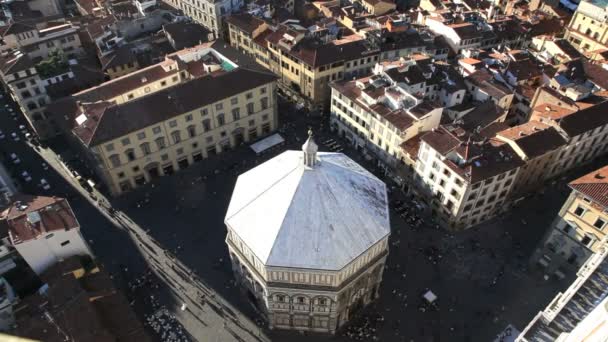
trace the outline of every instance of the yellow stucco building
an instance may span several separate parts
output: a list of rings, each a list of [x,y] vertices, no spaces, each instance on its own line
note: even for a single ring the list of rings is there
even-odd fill
[[[608,37],[607,12],[608,2],[604,0],[594,0],[592,1],[581,1],[568,26],[564,37],[576,47],[580,49],[583,53],[606,49],[608,45]]]
[[[53,104],[53,112],[66,117],[65,129],[70,131],[74,143],[112,194],[116,195],[163,175],[170,174],[213,155],[228,150],[274,131],[277,127],[276,86],[276,77],[265,70],[241,67],[216,49],[209,43],[169,55],[165,61],[76,94],[71,98]]]
[[[589,257],[593,253],[598,252],[601,246],[605,245],[606,231],[608,220],[608,199],[606,195],[608,191],[608,165],[568,183],[572,192],[562,207],[548,232],[539,247],[534,254],[532,260],[545,269],[545,274],[553,274],[559,277],[563,277],[576,271]]]

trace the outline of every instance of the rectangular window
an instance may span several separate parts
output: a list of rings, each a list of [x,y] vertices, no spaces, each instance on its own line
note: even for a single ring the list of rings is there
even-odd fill
[[[223,105],[222,103],[218,103],[215,105],[215,109],[217,110],[221,110],[223,109]]]
[[[211,124],[209,119],[205,119],[207,120],[203,120],[202,123],[204,132],[207,132],[211,130]]]
[[[175,120],[173,120],[169,122],[169,126],[172,127],[176,127],[177,125],[177,121]]]
[[[250,115],[254,113],[254,103],[248,103],[247,106],[247,111],[248,115]]]
[[[61,242],[61,244],[60,244],[62,247],[67,245],[71,242],[68,240]]]
[[[175,144],[181,142],[181,136],[180,131],[175,131],[171,133],[172,139]]]
[[[123,146],[129,145],[130,143],[130,139],[128,137],[123,139],[122,138],[121,142]]]
[[[578,206],[574,212],[575,215],[580,217],[584,214],[586,210],[583,207],[579,206]]]
[[[597,219],[594,224],[594,227],[601,230],[602,229],[603,229],[606,224],[606,220],[605,222],[602,218],[597,218]]]
[[[262,111],[263,110],[268,108],[268,99],[269,98],[266,97],[262,98],[260,102],[261,102]],[[261,88],[264,89],[266,88]]]
[[[219,114],[217,117],[217,121],[219,126],[221,126],[225,124],[225,121],[224,114]]]
[[[109,157],[109,159],[113,167],[117,167],[120,166],[120,158],[118,154],[114,154]]]
[[[108,143],[105,147],[106,151],[110,152],[114,150],[114,146],[111,142],[109,145]]]
[[[234,108],[233,110],[232,108],[232,112],[233,120],[236,121],[240,119],[240,108]]]
[[[193,138],[196,134],[196,127],[193,125],[189,126],[188,125],[187,129],[189,137]]]
[[[208,114],[208,110],[206,109],[202,109],[200,110],[201,116],[206,116]]]
[[[151,152],[149,143],[145,142],[146,143],[142,143],[140,146],[141,149],[143,154],[145,155],[149,155]]]
[[[161,128],[158,126],[157,126],[153,128],[153,133],[156,134],[160,133],[161,132]]]
[[[231,105],[235,105],[238,104],[238,99],[237,97],[233,97],[232,99],[231,97]]]
[[[125,152],[125,153],[127,157],[128,160],[131,161],[135,160],[135,154],[133,150],[134,149],[130,149]]]
[[[160,137],[155,140],[155,141],[159,150],[162,149],[164,149],[166,146],[165,142],[164,137]]]
[[[590,244],[592,241],[591,237],[587,235],[586,235],[581,239],[581,243],[586,246],[590,245]]]
[[[193,116],[190,114],[189,114],[185,116],[185,121],[188,122],[192,121],[193,120]]]
[[[145,132],[140,132],[138,133],[137,134],[138,140],[142,140],[146,138],[146,136]]]

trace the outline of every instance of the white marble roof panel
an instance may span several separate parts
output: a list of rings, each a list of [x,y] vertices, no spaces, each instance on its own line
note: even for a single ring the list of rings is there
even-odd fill
[[[266,265],[272,266],[332,270],[339,270],[390,233],[390,226],[385,184],[349,158],[339,153],[318,153],[318,162],[313,169],[305,169],[302,159],[303,153],[299,151],[288,151],[239,176],[226,218],[226,222]]]

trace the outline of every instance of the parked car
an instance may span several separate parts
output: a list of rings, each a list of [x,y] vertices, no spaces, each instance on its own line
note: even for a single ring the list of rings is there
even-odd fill
[[[12,137],[14,141],[20,141],[20,139],[18,135],[16,134],[18,133],[13,132],[12,134],[11,132],[11,137]]]
[[[44,162],[42,163],[42,167],[44,170],[48,170],[49,168],[49,166]]]
[[[47,181],[44,178],[40,180],[40,186],[45,190],[49,190],[50,188],[50,186]]]
[[[13,152],[10,156],[12,161],[13,161],[14,164],[19,164],[21,162],[18,156],[14,153]]]
[[[25,125],[19,125],[19,129],[21,133],[26,134],[27,132],[28,134],[27,129]]]
[[[4,139],[5,137],[4,133],[0,130],[0,139]]]
[[[23,171],[21,175],[22,175],[23,179],[27,182],[29,182],[33,179],[32,178],[27,171]]]

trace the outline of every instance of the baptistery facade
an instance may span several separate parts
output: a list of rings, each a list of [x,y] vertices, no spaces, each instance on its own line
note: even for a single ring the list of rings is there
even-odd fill
[[[287,151],[239,176],[231,200],[225,220],[228,232],[226,240],[236,279],[256,301],[260,310],[265,314],[271,328],[290,329],[333,333],[359,310],[377,297],[387,256],[390,225],[385,184],[342,153],[319,153],[311,135],[303,147],[303,151]]]

